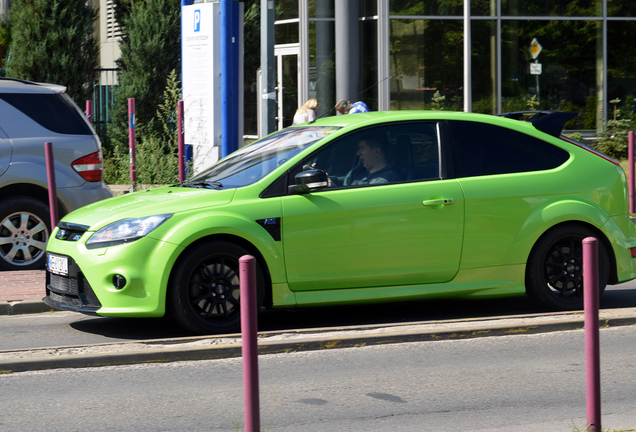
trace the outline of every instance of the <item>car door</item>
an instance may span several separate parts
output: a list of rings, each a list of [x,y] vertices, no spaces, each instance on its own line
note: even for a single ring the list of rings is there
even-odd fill
[[[452,149],[454,165],[454,176],[460,182],[466,202],[466,219],[462,261],[462,269],[468,269],[517,264],[525,264],[530,251],[516,246],[522,228],[533,221],[530,216],[556,200],[567,200],[560,191],[576,190],[577,178],[568,175],[557,169],[570,158],[570,154],[563,149],[521,132],[491,124],[465,121],[452,121],[448,128]]]
[[[336,185],[318,192],[283,197],[282,238],[289,286],[292,291],[410,285],[447,282],[458,272],[462,246],[464,218],[464,202],[461,189],[456,180],[443,180],[439,178],[439,168],[435,174],[406,174],[417,169],[418,164],[402,150],[399,154],[406,159],[403,175],[416,178],[404,178],[395,183],[354,186]],[[433,161],[437,167],[439,163],[438,141],[435,124],[411,124],[407,127],[399,124],[372,129],[374,135],[387,135],[390,145],[396,145],[408,130],[412,132],[408,152],[420,158],[429,153],[416,146],[433,146]],[[341,154],[342,159],[351,161],[351,145],[357,138],[352,134],[303,162],[305,167],[327,160],[334,159],[333,155]],[[331,163],[327,174],[336,182],[347,176]],[[423,130],[435,132],[434,140],[423,139]],[[392,160],[396,167],[401,164],[396,160]],[[356,164],[355,159],[348,167]]]
[[[0,175],[4,174],[8,168],[12,158],[12,142],[0,127]]]

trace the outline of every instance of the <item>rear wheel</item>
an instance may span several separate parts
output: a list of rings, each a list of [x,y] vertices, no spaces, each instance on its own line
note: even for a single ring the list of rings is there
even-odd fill
[[[8,198],[0,202],[0,270],[30,270],[44,268],[46,245],[51,231],[49,207],[37,199],[25,196]]]
[[[187,251],[177,264],[171,279],[170,296],[170,305],[173,316],[184,328],[199,334],[231,333],[240,331],[240,297],[239,260],[242,256],[250,254],[247,250],[233,243],[211,241],[199,245]],[[257,296],[257,309],[260,309],[264,295],[264,278],[261,270],[257,263],[256,268]]]
[[[554,229],[539,240],[532,252],[527,267],[526,280],[527,292],[533,299],[552,310],[564,310],[579,309],[583,307],[583,265],[582,240],[587,237],[595,237],[594,232],[587,228],[574,225],[566,225]],[[608,254],[603,243],[598,241],[598,256],[599,294],[603,292],[609,279],[610,264]]]

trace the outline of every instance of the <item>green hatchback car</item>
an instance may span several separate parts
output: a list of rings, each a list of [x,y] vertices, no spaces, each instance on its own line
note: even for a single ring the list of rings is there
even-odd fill
[[[512,113],[500,116],[438,111],[396,111],[337,116],[285,129],[237,151],[184,183],[128,194],[89,205],[67,215],[56,227],[47,245],[47,304],[55,308],[112,317],[160,317],[169,312],[186,329],[203,334],[239,331],[239,257],[249,254],[256,258],[258,299],[262,308],[288,308],[453,297],[475,298],[528,295],[552,311],[582,307],[582,240],[590,235],[599,239],[599,288],[636,278],[636,226],[629,217],[626,175],[617,163],[586,146],[561,136],[562,128],[577,113],[565,112]]]

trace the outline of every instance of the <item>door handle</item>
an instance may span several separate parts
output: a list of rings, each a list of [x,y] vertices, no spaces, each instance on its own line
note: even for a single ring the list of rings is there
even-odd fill
[[[452,198],[437,198],[439,199],[434,199],[424,200],[423,203],[424,206],[440,206],[453,204],[453,202],[454,202]]]

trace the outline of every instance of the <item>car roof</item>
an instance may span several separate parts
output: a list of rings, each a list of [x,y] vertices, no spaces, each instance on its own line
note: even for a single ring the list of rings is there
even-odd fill
[[[432,120],[444,120],[473,121],[494,124],[513,129],[520,129],[539,130],[554,136],[559,136],[566,122],[577,116],[577,112],[547,111],[537,111],[535,115],[516,116],[517,113],[509,113],[496,115],[476,113],[467,113],[458,111],[424,110],[405,110],[401,111],[386,111],[359,113],[321,118],[310,124],[318,126],[335,126],[345,128],[370,126],[374,124],[395,121]],[[523,114],[533,114],[528,111]]]
[[[29,93],[40,94],[44,93],[53,94],[58,94],[66,92],[66,87],[61,85],[45,83],[40,83],[11,78],[0,77],[0,93]]]

